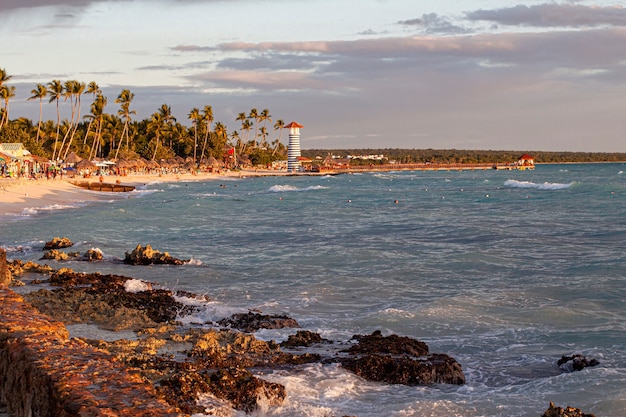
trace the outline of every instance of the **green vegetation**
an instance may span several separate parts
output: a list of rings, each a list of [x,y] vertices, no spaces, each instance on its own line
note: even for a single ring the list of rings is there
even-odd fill
[[[229,151],[236,154],[238,163],[269,164],[273,161],[287,159],[287,148],[279,141],[285,124],[280,118],[273,124],[275,140],[269,141],[268,123],[273,121],[268,109],[259,110],[252,108],[248,114],[240,112],[235,121],[241,122],[241,133],[235,130],[229,131],[224,122],[214,121],[212,107],[206,104],[201,111],[196,107],[189,111],[190,128],[183,125],[176,120],[169,105],[163,104],[147,119],[134,121],[135,110],[131,109],[134,95],[129,89],[123,89],[114,101],[119,107],[111,113],[106,111],[110,101],[103,94],[97,83],[93,81],[88,84],[74,80],[53,80],[46,84],[37,84],[28,99],[39,105],[39,119],[36,123],[24,117],[10,119],[10,101],[15,97],[15,87],[7,84],[12,78],[4,69],[0,68],[0,143],[23,143],[32,154],[54,160],[64,160],[72,151],[83,158],[92,159],[96,157],[115,159],[143,157],[149,160],[165,159],[178,156],[198,162],[213,157],[221,161],[230,162]],[[56,120],[42,120],[44,104],[55,105]],[[83,115],[83,98],[87,94],[91,99],[87,114]],[[60,119],[63,108],[71,114],[69,119]]]
[[[417,163],[500,163],[516,162],[522,154],[526,153],[533,156],[536,163],[577,163],[600,162],[626,162],[626,153],[599,153],[577,152],[515,151],[469,150],[461,150],[453,149],[445,150],[425,149],[421,150],[413,149],[388,149],[354,149],[332,150],[314,149],[302,150],[302,155],[312,159],[325,157],[330,154],[344,158],[350,155],[384,155],[386,159],[379,161],[360,159],[351,159],[350,165],[374,165],[394,162],[406,164]]]

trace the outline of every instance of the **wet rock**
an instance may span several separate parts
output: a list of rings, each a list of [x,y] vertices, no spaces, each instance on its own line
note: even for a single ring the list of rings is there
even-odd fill
[[[393,335],[384,337],[379,330],[368,336],[353,336],[359,343],[344,351],[351,356],[337,359],[345,368],[364,378],[369,380],[393,384],[416,385],[422,385],[440,383],[461,385],[465,383],[465,378],[460,364],[453,358],[444,354],[428,354],[428,346],[424,343],[410,338]]]
[[[52,274],[48,281],[51,285],[61,287],[55,290],[39,290],[26,295],[27,300],[41,311],[60,321],[67,323],[94,323],[103,328],[115,330],[130,329],[136,330],[141,328],[152,327],[159,323],[168,323],[175,320],[179,314],[188,314],[194,311],[194,307],[188,307],[175,300],[174,293],[168,290],[156,289],[134,292],[127,292],[125,284],[131,279],[125,276],[79,273],[63,268]]]
[[[45,260],[49,260],[64,261],[69,259],[70,257],[67,253],[60,251],[56,249],[52,249],[45,253],[44,254],[40,259]]]
[[[290,335],[287,340],[281,343],[280,346],[289,348],[298,347],[309,347],[315,344],[326,343],[332,343],[332,341],[323,338],[317,333],[309,331],[304,330],[300,330],[294,335]]]
[[[570,372],[579,371],[587,367],[593,367],[599,365],[599,361],[595,359],[588,360],[586,357],[581,354],[577,354],[570,356],[561,356],[563,357],[556,362],[559,368],[566,372]]]
[[[91,248],[93,249],[89,249],[83,256],[83,259],[90,262],[95,261],[101,261],[103,258],[103,252],[99,249],[95,248]]]
[[[284,315],[262,315],[261,313],[251,312],[246,313],[236,314],[228,318],[218,321],[218,324],[222,326],[235,328],[245,332],[254,332],[263,329],[297,328],[300,327],[296,320]]]
[[[396,335],[382,336],[382,332],[378,330],[369,335],[356,335],[352,337],[359,343],[353,346],[347,351],[352,354],[376,353],[400,355],[407,355],[415,357],[426,356],[429,352],[428,346],[423,342],[413,339]]]
[[[60,249],[69,247],[73,246],[73,244],[70,240],[69,238],[65,237],[60,238],[55,236],[52,240],[45,243],[44,250],[56,249]]]
[[[20,260],[14,260],[6,265],[13,276],[21,276],[25,273],[30,273],[49,274],[54,270],[51,267],[45,264],[41,265],[31,261],[25,263]]]
[[[541,417],[596,417],[592,414],[583,413],[579,408],[568,407],[564,409],[560,407],[556,407],[551,401],[549,407]]]
[[[144,247],[138,244],[134,250],[130,253],[126,252],[125,255],[124,263],[134,265],[168,264],[169,265],[181,265],[188,261],[181,260],[173,257],[167,252],[162,253],[153,249],[149,244]]]

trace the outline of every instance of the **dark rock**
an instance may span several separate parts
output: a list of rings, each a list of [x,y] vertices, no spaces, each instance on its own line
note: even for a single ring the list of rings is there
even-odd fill
[[[564,371],[569,372],[579,371],[587,367],[593,367],[599,365],[599,361],[595,359],[588,360],[586,357],[580,354],[576,354],[571,356],[562,356],[562,358],[557,361],[557,365]]]
[[[103,259],[103,255],[102,251],[98,249],[93,248],[89,250],[83,255],[83,259],[87,261],[99,261]]]
[[[359,342],[344,352],[349,354],[350,356],[337,359],[345,368],[364,378],[369,380],[393,384],[420,385],[440,383],[461,385],[465,383],[465,378],[460,364],[453,358],[444,354],[428,354],[428,346],[424,343],[411,338],[394,335],[383,337],[380,331],[376,331],[372,335],[366,336],[357,335],[352,338]]]
[[[294,335],[290,335],[287,341],[282,342],[280,345],[282,347],[308,347],[314,344],[325,343],[332,343],[332,341],[323,338],[317,333],[312,332],[304,330],[300,330]]]
[[[228,318],[218,321],[218,324],[222,326],[235,328],[245,332],[254,332],[260,329],[300,328],[300,327],[296,320],[284,315],[277,315],[273,316],[269,315],[263,315],[259,313],[251,312],[246,313],[236,314]]]
[[[423,342],[407,337],[403,337],[396,335],[392,335],[384,337],[380,331],[376,331],[369,335],[356,335],[352,337],[359,342],[347,351],[352,354],[364,354],[375,353],[401,355],[409,355],[414,357],[418,357],[428,355],[429,351],[428,346]]]
[[[422,359],[412,358],[405,356],[398,356],[375,354],[370,354],[341,360],[342,365],[347,369],[367,380],[389,383],[390,384],[417,385],[437,384],[435,383],[461,385],[465,383],[465,378],[460,365],[456,360],[444,354],[434,354]]]
[[[153,249],[149,244],[145,248],[138,244],[136,248],[130,253],[126,252],[125,255],[124,263],[134,265],[145,265],[158,264],[177,265],[181,265],[188,261],[181,260],[170,256],[168,252],[164,252],[162,253]]]
[[[44,250],[56,249],[60,249],[69,247],[73,246],[73,243],[66,237],[58,238],[60,237],[55,237],[50,241],[46,242],[45,247],[44,245]]]
[[[565,409],[555,406],[554,403],[550,402],[549,408],[545,411],[542,417],[596,417],[592,414],[583,413],[580,409],[574,408],[569,406]]]

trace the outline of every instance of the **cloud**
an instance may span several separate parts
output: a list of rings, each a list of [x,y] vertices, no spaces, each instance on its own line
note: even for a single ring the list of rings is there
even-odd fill
[[[503,25],[539,27],[574,27],[615,26],[626,26],[626,8],[619,6],[589,6],[567,3],[561,4],[547,3],[533,6],[519,5],[514,7],[491,10],[480,10],[466,13],[466,17],[471,21],[488,21]]]
[[[430,13],[426,14],[423,14],[421,18],[410,19],[397,22],[398,24],[407,26],[423,28],[426,33],[433,34],[460,34],[469,33],[469,30],[460,26],[453,24],[449,18],[441,16],[436,13]]]

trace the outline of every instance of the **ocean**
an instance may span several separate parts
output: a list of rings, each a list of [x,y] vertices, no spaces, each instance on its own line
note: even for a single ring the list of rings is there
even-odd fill
[[[336,341],[346,341],[356,334],[370,334],[376,330],[426,341],[432,352],[449,354],[462,365],[467,381],[466,385],[398,386],[365,381],[335,365],[306,365],[295,371],[281,370],[259,376],[287,386],[288,399],[284,406],[259,410],[257,416],[475,416],[540,417],[551,401],[560,407],[573,406],[599,417],[626,417],[626,164],[539,164],[534,171],[462,171],[430,172],[412,171],[315,176],[242,178],[200,182],[150,184],[130,194],[112,196],[108,202],[87,202],[74,207],[43,207],[0,219],[0,243],[10,259],[39,260],[44,242],[63,235],[75,242],[75,252],[99,247],[105,255],[104,262],[47,262],[52,266],[119,274],[156,282],[168,288],[206,294],[210,300],[198,315],[184,321],[203,323],[255,308],[266,314],[286,314],[298,321],[301,327]],[[120,261],[139,243],[190,261],[184,266],[126,266]],[[601,364],[572,374],[560,371],[555,362],[563,356],[579,353]],[[262,330],[255,335],[262,340],[284,341],[296,329]]]

